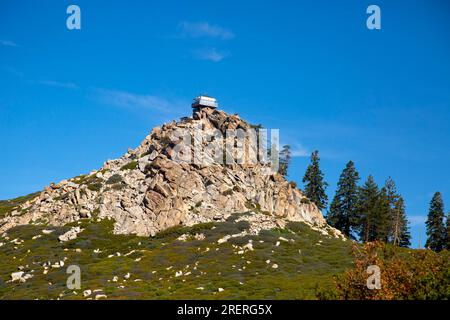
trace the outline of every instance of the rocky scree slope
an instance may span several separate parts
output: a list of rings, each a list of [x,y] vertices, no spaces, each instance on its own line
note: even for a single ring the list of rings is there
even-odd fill
[[[176,130],[184,129],[191,133],[197,143],[204,144],[201,138],[195,135],[195,130],[200,127],[206,135],[218,130],[225,136],[226,130],[242,129],[246,130],[252,127],[237,115],[230,115],[220,110],[204,109],[194,114],[192,118],[184,118],[178,122],[174,121],[154,129],[135,150],[130,149],[121,158],[106,161],[100,169],[47,187],[35,197],[16,207],[0,220],[0,234],[16,226],[32,223],[60,226],[85,218],[95,218],[99,220],[107,218],[114,220],[114,234],[135,234],[139,236],[152,236],[165,229],[179,225],[189,226],[212,221],[225,221],[232,213],[253,211],[246,219],[250,223],[249,234],[257,234],[261,229],[283,228],[287,221],[300,221],[325,234],[345,239],[339,231],[327,225],[320,211],[314,204],[310,202],[294,184],[287,182],[279,173],[268,173],[267,166],[260,164],[245,165],[235,162],[226,166],[218,163],[202,164],[182,162],[175,160],[174,150],[180,141],[171,139]],[[223,141],[216,140],[215,143],[223,145]]]

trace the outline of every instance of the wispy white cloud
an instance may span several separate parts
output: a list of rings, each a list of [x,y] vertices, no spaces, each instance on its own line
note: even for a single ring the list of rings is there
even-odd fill
[[[197,38],[206,37],[217,38],[225,40],[233,38],[234,34],[229,30],[222,27],[216,25],[212,25],[206,22],[195,22],[197,23],[189,22],[181,22],[179,26],[181,30],[181,35],[184,37]]]
[[[411,226],[415,226],[424,225],[427,219],[427,217],[422,215],[411,215],[413,216],[408,216],[408,221],[409,221]]]
[[[307,149],[300,145],[293,145],[292,148],[291,153],[292,157],[309,157],[311,153],[311,152],[307,150]]]
[[[211,61],[215,62],[219,62],[221,61],[229,55],[225,52],[221,52],[214,48],[206,48],[202,49],[193,51],[194,56],[198,59]]]
[[[131,109],[143,109],[156,111],[162,113],[169,113],[178,112],[183,104],[178,99],[169,100],[160,96],[136,94],[124,91],[103,89],[95,89],[93,98],[102,104]]]
[[[78,86],[75,84],[71,82],[61,82],[50,80],[40,80],[42,81],[37,81],[38,84],[54,87],[57,87],[69,89],[78,89]]]
[[[10,47],[19,47],[18,44],[15,43],[15,42],[7,40],[0,40],[0,45]]]

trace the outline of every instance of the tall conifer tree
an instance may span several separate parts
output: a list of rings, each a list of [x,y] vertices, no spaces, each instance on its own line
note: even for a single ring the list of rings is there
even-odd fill
[[[327,222],[332,226],[340,230],[348,237],[352,237],[352,229],[357,223],[357,212],[358,190],[357,184],[360,178],[352,161],[349,161],[340,176],[336,193],[330,206],[330,210],[327,216]]]
[[[403,247],[409,247],[411,244],[410,239],[411,241],[411,236],[409,230],[408,222],[406,216],[404,202],[403,198],[400,196],[394,206],[393,211],[395,219],[394,229],[392,242],[396,245]]]
[[[441,251],[445,246],[446,231],[444,224],[444,205],[441,193],[436,191],[431,201],[428,215],[426,223],[427,233],[428,237],[426,243],[426,247],[427,247],[434,251]]]
[[[287,176],[288,172],[288,168],[291,160],[291,155],[290,146],[285,144],[280,152],[279,171],[280,174],[284,176]]]
[[[380,191],[376,203],[376,205],[373,211],[372,225],[373,225],[372,235],[372,239],[370,241],[376,240],[386,242],[388,242],[391,224],[390,216],[391,210],[387,190],[384,186]]]
[[[320,168],[319,161],[320,163],[319,153],[318,151],[314,151],[311,156],[311,164],[307,168],[306,172],[303,178],[303,182],[305,185],[305,194],[311,201],[315,203],[320,210],[326,209],[328,198],[325,192],[325,190],[328,185],[324,180],[324,176]]]
[[[404,199],[398,194],[395,183],[390,176],[385,182],[385,186],[387,193],[389,204],[389,219],[390,221],[388,241],[396,245],[404,247],[408,247],[410,244],[410,236],[408,223],[405,211]]]
[[[376,211],[378,207],[379,195],[379,191],[378,187],[373,178],[370,174],[367,180],[362,187],[359,188],[358,197],[358,232],[360,240],[364,242],[372,241],[376,240],[375,225]]]

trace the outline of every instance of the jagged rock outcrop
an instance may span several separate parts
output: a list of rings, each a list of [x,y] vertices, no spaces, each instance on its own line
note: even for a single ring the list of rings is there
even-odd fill
[[[199,223],[225,219],[233,213],[252,210],[267,217],[264,221],[269,226],[283,225],[283,221],[289,220],[306,222],[317,228],[328,228],[336,236],[342,236],[337,230],[328,227],[320,211],[293,184],[288,182],[278,173],[271,172],[267,165],[258,163],[239,162],[239,150],[225,150],[224,156],[206,152],[201,161],[180,161],[180,154],[196,160],[195,146],[219,148],[234,137],[221,138],[220,134],[225,135],[227,130],[247,130],[252,127],[236,115],[229,115],[222,111],[210,109],[204,109],[195,113],[192,118],[184,118],[178,122],[172,122],[155,128],[136,149],[129,149],[125,155],[118,159],[106,161],[103,167],[88,174],[48,186],[34,199],[25,203],[13,213],[0,221],[0,233],[16,225],[34,222],[41,222],[57,226],[72,222],[82,218],[111,218],[115,220],[114,232],[118,234],[135,234],[143,236],[153,235],[162,230],[179,224],[192,225]],[[180,131],[189,133],[193,146],[181,148],[184,135],[180,135]],[[226,165],[214,160],[214,156],[224,159],[229,154],[234,161]],[[249,144],[245,157],[253,157],[257,151]],[[202,135],[196,134],[200,128]]]

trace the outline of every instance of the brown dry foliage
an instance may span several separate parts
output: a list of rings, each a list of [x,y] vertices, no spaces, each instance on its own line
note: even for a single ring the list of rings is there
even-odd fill
[[[353,248],[354,262],[354,267],[340,276],[335,276],[335,290],[318,292],[318,298],[323,299],[380,300],[421,299],[450,299],[450,255],[448,251],[438,253],[423,249],[415,250],[400,248],[379,242],[371,242],[363,245],[355,244]],[[381,272],[381,289],[367,289],[367,280],[369,275],[366,268],[371,265],[377,265]]]

